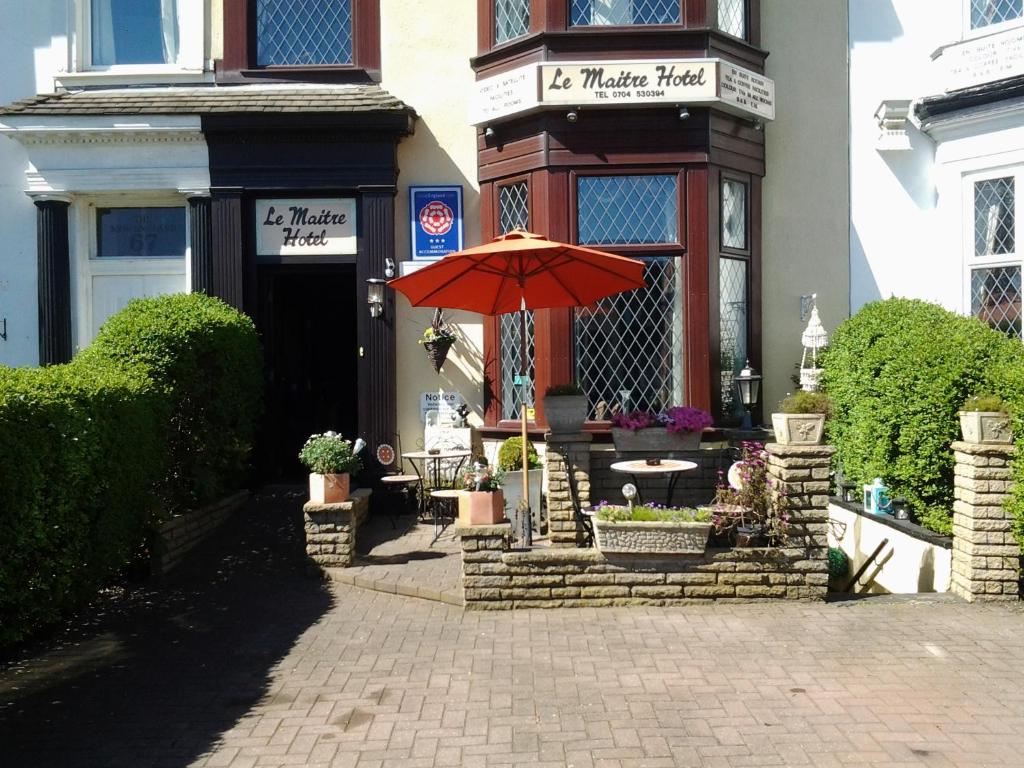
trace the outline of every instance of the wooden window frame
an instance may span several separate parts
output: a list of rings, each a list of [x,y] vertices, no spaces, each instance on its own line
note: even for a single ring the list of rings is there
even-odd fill
[[[352,0],[352,27],[353,41],[352,62],[348,64],[320,65],[285,65],[257,66],[255,18],[255,0],[223,0],[224,53],[217,75],[225,74],[227,80],[243,79],[324,80],[335,82],[369,80],[380,81],[380,15],[379,0]]]

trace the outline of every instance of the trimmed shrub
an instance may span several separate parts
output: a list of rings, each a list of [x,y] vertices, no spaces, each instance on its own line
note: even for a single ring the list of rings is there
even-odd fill
[[[159,389],[170,399],[172,413],[167,437],[169,466],[160,494],[170,510],[193,508],[216,499],[239,486],[244,479],[248,454],[255,438],[262,388],[262,359],[257,335],[252,320],[219,300],[201,293],[169,295],[133,301],[106,322],[92,345],[79,356],[97,362],[104,360],[116,365],[136,364],[144,366]]]
[[[996,392],[1002,401],[1004,408],[1010,415],[1016,452],[1012,465],[1014,485],[1006,508],[1015,516],[1014,533],[1019,544],[1024,548],[1024,354],[1021,350],[1024,346],[1017,341],[993,368],[991,391]],[[984,406],[989,407],[994,403],[988,402]]]
[[[96,342],[68,364],[34,369],[0,368],[0,646],[19,641],[67,611],[88,601],[144,544],[150,525],[180,507],[194,507],[238,486],[255,430],[262,380],[258,340],[250,320],[216,299],[197,294],[135,301],[108,321]]]
[[[522,470],[522,437],[511,437],[504,440],[500,446],[496,462],[498,469],[504,472],[517,471]],[[527,441],[527,453],[528,469],[534,469],[543,467],[533,442]]]
[[[833,413],[828,425],[829,440],[836,446],[846,478],[863,484],[882,476],[894,496],[907,497],[918,523],[940,533],[950,534],[953,493],[953,457],[949,444],[960,437],[957,412],[969,395],[981,391],[1001,391],[992,381],[998,370],[1019,371],[1024,354],[1021,343],[993,330],[977,319],[960,316],[927,302],[895,298],[869,304],[837,328],[824,355],[823,387],[833,402]]]

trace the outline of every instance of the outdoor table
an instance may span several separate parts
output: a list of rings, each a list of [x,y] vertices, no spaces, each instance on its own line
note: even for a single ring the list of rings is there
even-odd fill
[[[425,450],[402,453],[402,457],[409,460],[420,479],[423,490],[421,497],[421,512],[425,510],[426,500],[426,494],[428,489],[427,480],[431,480],[429,490],[437,490],[441,488],[441,462],[447,460],[451,461],[458,460],[455,470],[456,475],[465,461],[472,453],[467,449],[444,449],[436,453]],[[436,530],[438,505],[431,499],[431,509]],[[422,469],[417,465],[417,461],[422,462]]]
[[[646,459],[637,459],[612,463],[610,468],[614,471],[630,475],[632,481],[637,490],[637,500],[643,504],[638,480],[638,476],[668,475],[669,479],[666,502],[666,506],[671,506],[676,485],[682,472],[693,470],[698,466],[695,462],[682,460],[662,459],[659,464],[648,464]]]

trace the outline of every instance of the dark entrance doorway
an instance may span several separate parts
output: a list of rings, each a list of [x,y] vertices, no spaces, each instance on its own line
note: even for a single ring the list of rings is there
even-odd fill
[[[356,273],[354,265],[308,266],[300,265],[276,266],[264,265],[258,271],[258,327],[265,346],[266,407],[259,451],[261,476],[266,481],[300,481],[307,472],[296,459],[299,451],[309,434],[334,430],[351,439],[356,437],[358,429],[358,401],[356,307]]]

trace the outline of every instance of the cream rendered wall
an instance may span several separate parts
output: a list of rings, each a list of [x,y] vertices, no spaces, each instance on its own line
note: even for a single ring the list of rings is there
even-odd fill
[[[790,380],[801,354],[800,335],[805,323],[800,320],[800,295],[815,293],[825,328],[831,330],[849,314],[849,198],[847,61],[847,0],[773,0],[762,4],[762,47],[769,52],[765,71],[776,83],[777,119],[766,127],[767,172],[763,186],[763,267],[762,271],[764,408],[767,415],[794,386]],[[874,5],[884,5],[886,0],[873,0]]]
[[[425,3],[411,4],[405,0],[381,0],[382,87],[414,108],[419,116],[414,135],[403,140],[398,147],[399,180],[395,209],[396,231],[396,262],[410,259],[409,185],[454,184],[463,185],[465,246],[479,243],[479,187],[476,175],[476,134],[468,119],[468,95],[473,92],[475,77],[468,60],[476,54],[476,1],[454,0],[440,12]],[[481,316],[469,313],[446,313],[458,323],[460,337],[438,377],[417,341],[432,317],[432,309],[413,309],[400,294],[396,299],[398,426],[405,451],[414,449],[423,432],[418,410],[421,391],[459,390],[472,409],[474,423],[482,423],[483,334]]]

